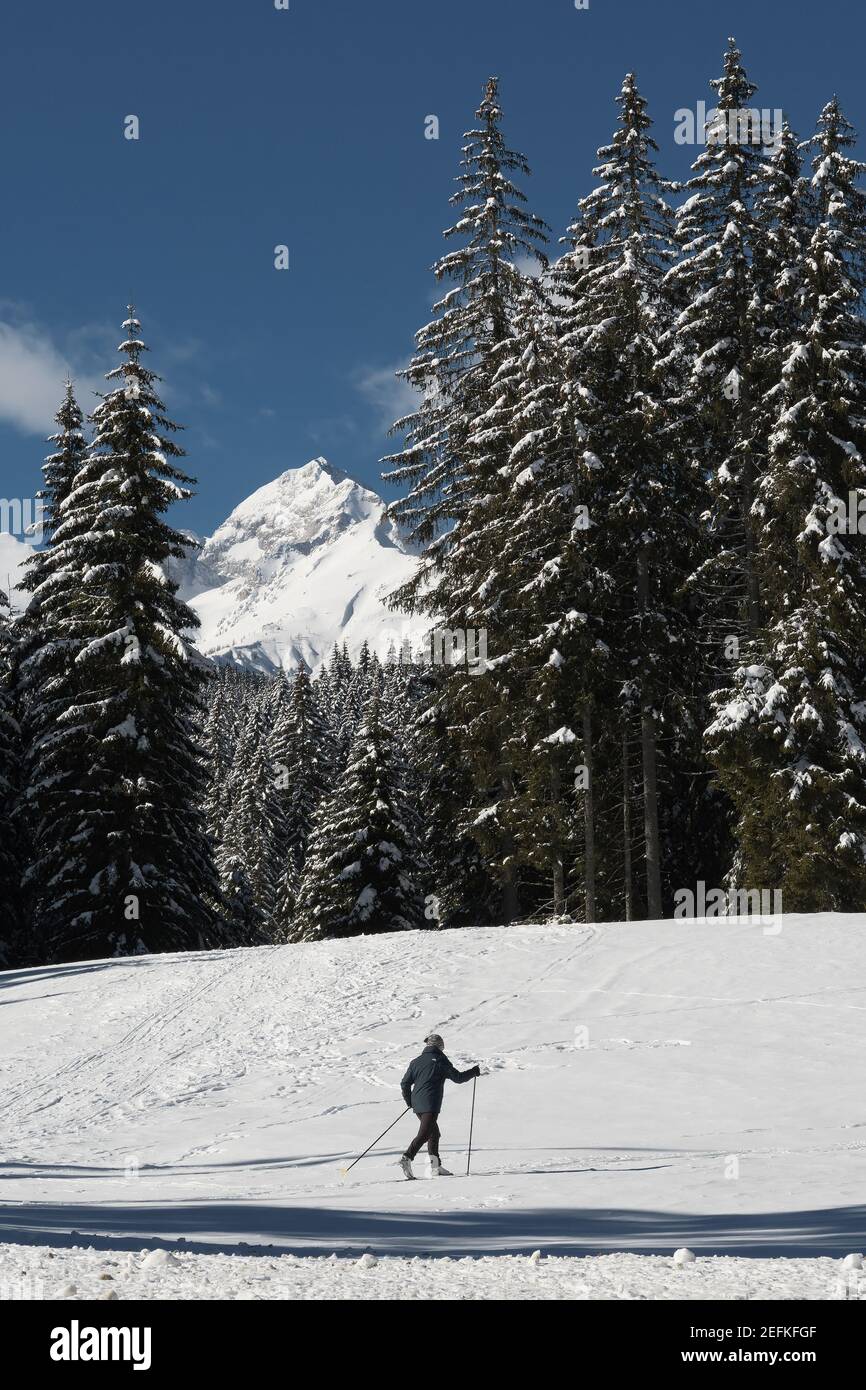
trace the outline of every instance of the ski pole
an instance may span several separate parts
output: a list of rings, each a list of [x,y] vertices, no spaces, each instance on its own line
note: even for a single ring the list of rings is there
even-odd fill
[[[341,1176],[345,1176],[351,1168],[373,1148],[403,1117],[411,1107],[406,1107],[392,1124],[387,1127],[368,1147],[350,1164],[340,1170]]]
[[[474,1118],[474,1114],[475,1096],[477,1077],[473,1077],[473,1088],[471,1110],[470,1122],[469,1143],[466,1174],[468,1177],[470,1170],[472,1143],[472,1137]]]

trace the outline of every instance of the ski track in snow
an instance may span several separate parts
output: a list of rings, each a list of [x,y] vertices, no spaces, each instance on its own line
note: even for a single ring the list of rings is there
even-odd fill
[[[864,918],[828,914],[785,918],[778,935],[744,922],[488,928],[402,934],[301,946],[90,963],[0,974],[0,1237],[29,1247],[92,1244],[114,1261],[153,1242],[187,1249],[186,1259],[236,1259],[253,1247],[313,1256],[306,1274],[280,1272],[262,1296],[320,1297],[319,1257],[372,1249],[402,1267],[405,1256],[497,1256],[539,1248],[556,1255],[670,1251],[682,1244],[756,1268],[764,1255],[837,1257],[866,1245],[862,1178],[866,1144],[866,1110],[859,1064],[866,986]],[[434,1026],[458,1067],[479,1060],[490,1072],[478,1082],[472,1176],[464,1177],[471,1087],[448,1087],[441,1121],[444,1159],[458,1178],[404,1184],[394,1165],[413,1128],[408,1116],[341,1182],[339,1171],[400,1113],[400,1075]],[[427,1270],[406,1296],[447,1297],[436,1273]],[[340,1279],[347,1289],[375,1275],[339,1259]],[[493,1296],[460,1259],[468,1297]],[[566,1282],[595,1279],[584,1259]],[[619,1296],[599,1263],[601,1296]],[[230,1297],[250,1297],[246,1274]],[[722,1292],[720,1298],[788,1295]]]

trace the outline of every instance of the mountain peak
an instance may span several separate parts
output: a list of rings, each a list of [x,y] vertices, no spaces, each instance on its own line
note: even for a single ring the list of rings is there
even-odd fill
[[[214,658],[260,669],[295,668],[302,660],[314,668],[338,641],[356,653],[365,640],[384,656],[391,639],[399,646],[408,625],[386,607],[386,597],[409,578],[417,562],[402,543],[379,495],[321,457],[283,472],[239,503],[203,546],[186,570],[181,594],[197,612],[202,624],[195,641],[201,650]]]
[[[340,483],[345,481],[356,482],[349,475],[332,464],[323,456],[318,456],[299,468],[287,469],[281,477],[294,474],[301,478],[312,480],[317,480],[320,475],[325,475],[335,483]]]

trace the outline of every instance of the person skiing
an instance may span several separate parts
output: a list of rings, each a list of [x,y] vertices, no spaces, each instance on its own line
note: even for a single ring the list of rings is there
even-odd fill
[[[431,1177],[450,1176],[454,1174],[442,1167],[439,1152],[440,1131],[437,1123],[442,1104],[445,1080],[461,1084],[482,1074],[478,1065],[461,1072],[454,1067],[444,1052],[444,1042],[440,1035],[431,1032],[424,1040],[425,1047],[422,1053],[411,1061],[401,1083],[401,1090],[405,1104],[414,1111],[420,1121],[418,1133],[398,1161],[406,1178],[413,1179],[412,1161],[421,1147],[426,1141],[430,1159]]]

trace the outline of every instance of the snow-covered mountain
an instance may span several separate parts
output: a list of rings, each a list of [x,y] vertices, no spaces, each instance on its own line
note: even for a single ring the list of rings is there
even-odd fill
[[[410,576],[417,562],[388,518],[381,498],[320,457],[299,468],[289,469],[239,504],[194,557],[173,572],[181,585],[181,596],[195,609],[202,623],[195,640],[201,651],[216,659],[268,671],[296,668],[302,660],[314,669],[338,641],[355,655],[365,640],[384,658],[392,639],[396,646],[422,632],[423,626],[387,609],[384,598]]]

